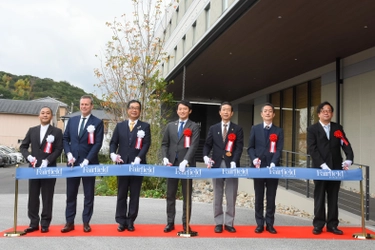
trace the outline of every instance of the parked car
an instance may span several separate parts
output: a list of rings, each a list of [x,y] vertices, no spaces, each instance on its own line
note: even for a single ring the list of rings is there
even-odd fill
[[[16,157],[16,162],[18,163],[22,163],[24,162],[24,158],[22,154],[19,152],[18,152],[14,149],[10,147],[4,145],[0,145],[0,149],[11,155],[15,155]]]
[[[0,149],[0,153],[2,153],[4,155],[8,155],[10,159],[10,164],[7,165],[12,165],[17,164],[17,156],[14,154],[12,154],[8,153],[1,148]]]
[[[0,167],[4,167],[5,165],[4,159],[5,160],[1,154],[0,155]]]
[[[3,154],[0,150],[0,155],[2,159],[3,165],[1,166],[4,166],[11,165],[11,156],[10,156],[6,154]]]

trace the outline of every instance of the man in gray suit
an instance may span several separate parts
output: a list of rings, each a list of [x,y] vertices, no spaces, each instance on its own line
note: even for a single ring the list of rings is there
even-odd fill
[[[227,102],[223,102],[220,107],[219,113],[222,119],[222,121],[210,127],[203,150],[204,161],[208,168],[233,168],[240,167],[240,160],[243,148],[243,129],[238,125],[230,121],[230,120],[233,115],[233,108],[231,103]],[[214,192],[214,218],[216,225],[214,229],[215,233],[222,233],[224,223],[224,229],[234,234],[236,231],[233,225],[234,224],[235,210],[238,186],[238,178],[217,178],[212,180]],[[224,192],[225,194],[227,203],[226,206],[225,217],[222,204]],[[208,156],[212,149],[212,161]]]
[[[27,133],[20,146],[20,150],[23,155],[29,162],[29,167],[56,167],[56,161],[63,149],[63,137],[61,129],[55,127],[50,124],[53,116],[52,110],[48,107],[43,107],[39,112],[40,125],[30,128]],[[30,226],[25,231],[26,233],[30,233],[39,229],[39,221],[41,225],[41,233],[48,233],[52,217],[52,212],[54,191],[56,180],[55,178],[49,178],[45,179],[29,179],[28,215],[30,220]],[[43,206],[40,218],[39,216],[40,202],[39,197],[41,193]],[[31,148],[31,152],[29,152],[29,145]]]
[[[163,164],[167,166],[178,166],[181,172],[185,171],[186,165],[195,166],[195,153],[198,147],[199,142],[200,126],[199,125],[188,119],[192,111],[192,105],[187,100],[182,100],[177,105],[177,113],[179,117],[179,120],[172,122],[168,124],[164,133],[162,144]],[[163,232],[169,232],[175,229],[174,224],[176,209],[175,207],[176,195],[178,187],[178,183],[180,179],[168,178],[167,181],[167,224]],[[182,219],[184,232],[187,229],[186,220],[190,221],[191,209],[192,181],[191,179],[181,179],[183,196],[183,214]],[[187,204],[186,203],[187,199],[189,199],[189,219],[186,215]],[[186,192],[187,188],[189,188],[188,198]]]

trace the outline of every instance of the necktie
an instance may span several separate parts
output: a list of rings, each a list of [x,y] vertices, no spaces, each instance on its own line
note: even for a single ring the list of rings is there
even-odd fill
[[[328,141],[330,139],[329,132],[330,134],[330,130],[329,125],[325,125],[324,127],[323,125]]]
[[[228,124],[223,124],[223,128],[224,126],[223,131],[223,136],[222,134],[223,138],[223,142],[225,142],[227,134],[227,128]]]
[[[82,119],[79,132],[79,137],[82,137],[84,131],[85,121],[86,118],[82,118],[81,121]]]
[[[184,122],[180,122],[180,126],[178,130],[178,138],[181,138],[184,124]]]
[[[134,127],[135,123],[134,121],[133,121],[130,122],[130,128],[129,126],[130,131],[131,133]]]
[[[264,131],[265,139],[268,140],[269,138],[268,139],[269,135],[269,131],[270,127],[268,125],[264,127]]]

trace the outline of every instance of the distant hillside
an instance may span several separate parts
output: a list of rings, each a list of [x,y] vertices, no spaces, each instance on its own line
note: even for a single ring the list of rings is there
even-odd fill
[[[76,87],[65,81],[55,82],[54,80],[47,78],[42,79],[34,76],[26,75],[19,76],[11,74],[6,72],[0,71],[0,98],[6,99],[23,100],[31,100],[45,97],[49,96],[67,104],[69,107],[73,103],[73,107],[74,111],[79,111],[79,100],[82,95],[89,94],[85,92],[80,88]],[[95,104],[100,104],[99,100],[94,96]],[[95,105],[95,108],[100,108],[100,105]]]

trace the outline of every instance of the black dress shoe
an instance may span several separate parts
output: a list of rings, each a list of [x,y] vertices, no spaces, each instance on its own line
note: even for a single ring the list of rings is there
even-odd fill
[[[317,227],[314,227],[312,232],[313,232],[314,235],[318,235],[322,233],[322,229]]]
[[[83,231],[86,232],[91,232],[91,228],[89,224],[90,223],[84,223],[83,226]]]
[[[63,233],[66,233],[71,231],[74,230],[74,224],[72,223],[66,223],[63,229],[61,229],[62,234]]]
[[[327,228],[327,232],[330,232],[337,235],[343,235],[343,231],[337,228],[338,227],[333,227],[331,228]]]
[[[27,228],[23,231],[26,233],[29,233],[39,230],[39,227],[31,227],[31,226]]]
[[[126,227],[125,225],[121,224],[120,223],[117,229],[120,233],[121,232],[125,231]]]
[[[222,233],[223,229],[223,228],[222,224],[219,224],[215,226],[214,232],[217,233]]]
[[[277,234],[277,232],[273,226],[271,225],[267,225],[266,228],[267,231],[272,234]]]
[[[236,232],[236,229],[235,228],[231,226],[225,225],[224,228],[226,230],[229,232],[234,233]]]
[[[264,230],[264,226],[262,226],[258,225],[255,230],[255,233],[262,233]]]
[[[129,232],[130,231],[134,231],[135,229],[134,224],[132,223],[130,223],[127,228]]]
[[[165,233],[170,232],[175,229],[174,224],[172,223],[168,223],[164,229],[164,231]]]
[[[49,232],[49,228],[47,227],[42,227],[41,229],[41,233],[45,233]]]

